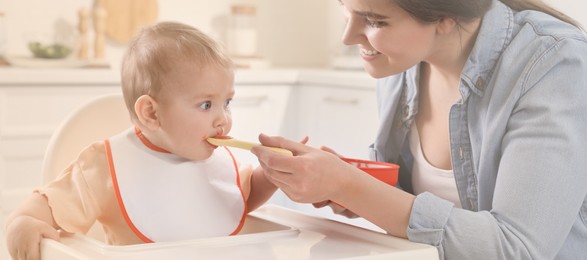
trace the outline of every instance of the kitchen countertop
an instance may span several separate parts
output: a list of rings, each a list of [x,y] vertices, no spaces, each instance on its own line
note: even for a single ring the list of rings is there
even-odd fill
[[[235,83],[241,85],[253,84],[258,85],[268,85],[283,84],[294,85],[305,84],[330,85],[375,88],[375,80],[363,71],[347,70],[315,69],[300,69],[292,68],[290,69],[255,69],[249,70],[241,69],[237,69],[235,75]],[[120,81],[120,77],[119,72],[111,69],[43,69],[9,68],[0,68],[0,86],[18,86],[22,85],[31,86],[37,85],[42,86],[95,85],[117,85]]]

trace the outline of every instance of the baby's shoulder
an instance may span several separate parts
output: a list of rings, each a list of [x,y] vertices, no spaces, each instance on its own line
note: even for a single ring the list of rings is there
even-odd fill
[[[110,178],[108,158],[106,146],[104,141],[98,141],[89,145],[82,150],[79,154],[74,166],[74,171],[78,171],[81,175],[82,174],[88,183],[100,183],[109,182]]]
[[[80,153],[77,159],[92,160],[98,157],[106,157],[106,145],[104,141],[97,141],[85,147]]]

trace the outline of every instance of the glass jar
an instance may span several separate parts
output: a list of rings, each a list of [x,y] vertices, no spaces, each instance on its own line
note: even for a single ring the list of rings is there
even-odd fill
[[[257,36],[256,6],[251,5],[239,4],[231,6],[231,20],[228,33],[229,51],[236,57],[257,57]]]

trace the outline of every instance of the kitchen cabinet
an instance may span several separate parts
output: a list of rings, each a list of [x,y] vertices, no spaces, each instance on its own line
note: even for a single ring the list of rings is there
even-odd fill
[[[288,131],[289,127],[288,119],[284,116],[291,105],[292,91],[293,86],[284,84],[278,85],[250,85],[237,83],[235,87],[236,94],[230,105],[233,122],[232,129],[230,135],[240,139],[254,141],[258,140],[258,135],[262,132],[271,135],[278,135]]]
[[[300,86],[300,105],[299,113],[300,117],[298,121],[301,132],[310,137],[310,144],[317,146],[323,145],[332,148],[338,153],[346,157],[368,159],[368,147],[373,141],[377,130],[378,122],[374,89],[346,88],[333,85],[316,85],[311,84]]]
[[[299,107],[297,117],[299,136],[308,135],[310,139],[309,144],[317,146],[328,146],[343,156],[364,159],[368,159],[369,152],[368,147],[374,140],[378,125],[378,120],[375,89],[376,81],[363,72],[351,71],[308,71],[300,74],[300,83],[297,103]]]
[[[296,88],[297,92],[297,132],[299,136],[309,136],[308,144],[316,147],[325,146],[333,149],[339,154],[346,157],[364,159],[368,159],[369,151],[369,146],[374,140],[378,125],[378,119],[376,103],[375,80],[363,73],[352,71],[307,71],[300,74],[300,85]],[[384,230],[361,218],[350,219],[333,213],[329,207],[317,209],[310,204],[289,202],[288,207],[311,214],[381,232]]]

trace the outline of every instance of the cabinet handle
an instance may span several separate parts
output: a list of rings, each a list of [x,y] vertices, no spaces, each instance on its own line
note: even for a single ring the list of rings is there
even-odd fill
[[[253,96],[241,97],[234,99],[232,104],[234,105],[251,106],[257,106],[264,102],[268,99],[268,96],[267,95],[264,95],[260,96]]]
[[[330,103],[344,104],[351,105],[356,105],[359,103],[359,99],[355,98],[350,98],[332,97],[326,97],[322,100],[325,102]]]

